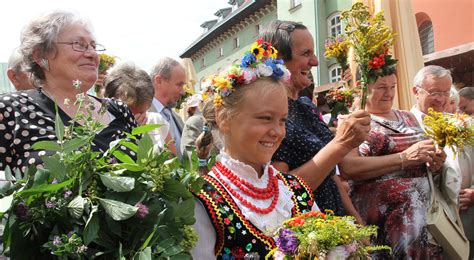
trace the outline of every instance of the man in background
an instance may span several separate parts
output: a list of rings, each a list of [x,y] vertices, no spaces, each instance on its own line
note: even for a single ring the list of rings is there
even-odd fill
[[[185,85],[186,75],[184,67],[178,62],[172,58],[164,57],[158,61],[156,65],[151,70],[150,74],[155,90],[155,96],[152,102],[152,105],[149,110],[151,112],[158,112],[169,122],[171,135],[175,143],[177,150],[178,157],[182,159],[182,153],[180,147],[182,131],[184,123],[177,113],[172,110],[176,105],[179,98],[185,94],[183,87]]]

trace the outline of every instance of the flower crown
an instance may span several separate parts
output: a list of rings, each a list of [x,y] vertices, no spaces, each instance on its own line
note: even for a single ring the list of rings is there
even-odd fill
[[[276,58],[278,51],[273,47],[271,43],[265,42],[261,39],[258,39],[252,44],[250,52],[249,50],[242,59],[240,65],[234,64],[221,75],[213,76],[209,78],[211,90],[214,92],[214,105],[217,107],[221,106],[224,101],[223,98],[227,97],[234,91],[236,87],[246,84],[249,84],[259,78],[267,77],[271,77],[277,80],[282,79],[285,81],[289,80],[290,74],[289,72],[283,64],[283,60]]]

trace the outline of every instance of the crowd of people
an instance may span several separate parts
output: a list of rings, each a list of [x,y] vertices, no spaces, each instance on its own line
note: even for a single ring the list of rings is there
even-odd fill
[[[430,196],[427,172],[441,175],[449,168],[455,173],[444,183],[453,218],[459,215],[470,243],[470,258],[474,257],[474,147],[467,146],[463,153],[456,156],[448,149],[440,149],[424,135],[423,118],[430,108],[436,111],[449,113],[462,112],[472,116],[474,112],[474,88],[468,86],[458,90],[454,88],[450,70],[437,66],[426,66],[416,74],[412,89],[417,104],[409,111],[392,108],[397,86],[397,72],[391,71],[370,84],[366,110],[356,109],[341,117],[333,132],[324,121],[318,105],[299,93],[312,84],[311,69],[318,65],[312,33],[303,25],[297,22],[274,20],[261,30],[257,43],[266,52],[251,59],[245,57],[226,72],[225,76],[214,75],[209,87],[202,90],[207,98],[193,97],[189,101],[189,117],[184,121],[176,112],[177,101],[183,96],[186,77],[185,69],[178,61],[166,57],[159,60],[149,73],[131,63],[120,64],[109,71],[102,82],[104,97],[97,97],[86,94],[98,80],[99,53],[106,48],[97,42],[90,23],[77,15],[68,12],[56,11],[32,20],[22,31],[20,47],[14,50],[9,61],[7,75],[18,92],[0,94],[0,170],[7,168],[26,174],[29,165],[42,166],[41,157],[50,152],[30,148],[37,141],[58,139],[54,130],[57,115],[67,124],[79,113],[89,113],[107,127],[96,135],[93,148],[104,152],[111,142],[124,137],[137,125],[158,124],[162,126],[150,133],[157,151],[168,149],[172,155],[184,160],[196,150],[205,182],[204,187],[195,193],[196,199],[194,227],[200,236],[197,245],[191,253],[195,259],[255,259],[262,258],[275,247],[275,238],[269,235],[288,218],[309,210],[331,210],[337,216],[352,215],[359,224],[378,225],[380,234],[370,242],[379,245],[389,245],[393,252],[381,251],[373,254],[374,259],[443,259],[443,245],[434,240],[426,227],[426,214]],[[251,70],[258,64],[267,64],[271,71]],[[218,155],[215,165],[208,165],[210,153]],[[229,75],[235,76],[231,82]]]

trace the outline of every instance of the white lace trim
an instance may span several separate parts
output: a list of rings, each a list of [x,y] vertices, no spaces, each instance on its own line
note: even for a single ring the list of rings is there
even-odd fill
[[[252,211],[246,207],[237,199],[231,195],[237,205],[247,219],[259,229],[269,236],[286,220],[291,217],[291,211],[294,205],[292,200],[293,192],[280,180],[278,181],[279,191],[279,198],[274,210],[267,214],[261,214]],[[233,159],[222,151],[216,159],[220,162],[235,174],[256,186],[256,187],[263,188],[268,186],[268,170],[271,166],[275,174],[278,172],[268,163],[262,166],[264,168],[264,172],[261,178],[258,178],[257,172],[250,166],[237,160]],[[221,175],[222,179],[229,184],[231,188],[237,191],[246,199],[251,203],[260,208],[268,208],[272,201],[272,198],[264,200],[255,199],[246,195],[239,191],[240,189],[229,181],[225,176]],[[216,177],[212,171],[209,174],[214,177]]]

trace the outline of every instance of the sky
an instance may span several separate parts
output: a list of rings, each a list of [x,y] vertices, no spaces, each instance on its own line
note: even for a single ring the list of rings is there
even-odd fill
[[[78,0],[74,1],[68,0],[7,0],[0,2],[0,62],[7,62],[12,50],[20,44],[20,34],[23,27],[33,18],[46,12],[59,9],[73,11],[90,20],[94,29],[97,42],[103,44],[107,49],[105,53],[119,57],[118,62],[133,62],[139,67],[148,72],[160,57],[166,56],[178,59],[180,54],[203,33],[203,28],[199,27],[205,21],[215,19],[214,13],[221,8],[230,7],[227,0],[127,0]]]

